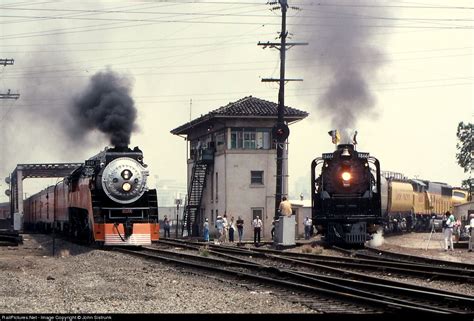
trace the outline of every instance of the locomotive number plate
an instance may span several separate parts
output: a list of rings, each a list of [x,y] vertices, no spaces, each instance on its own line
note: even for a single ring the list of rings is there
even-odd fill
[[[127,214],[131,214],[132,213],[132,209],[122,209],[122,213]]]

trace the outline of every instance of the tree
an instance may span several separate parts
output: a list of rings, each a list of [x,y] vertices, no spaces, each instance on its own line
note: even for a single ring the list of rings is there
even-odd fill
[[[473,138],[474,124],[470,123],[465,124],[463,121],[458,124],[457,133],[458,142],[456,145],[457,150],[456,157],[458,163],[464,170],[465,173],[471,170],[471,153],[474,152],[473,147]]]
[[[457,133],[458,142],[456,145],[457,150],[456,157],[458,164],[463,168],[465,173],[471,170],[474,165],[472,162],[472,158],[474,151],[473,138],[474,124],[470,123],[465,124],[463,121],[458,124]],[[462,181],[462,187],[468,189],[472,192],[472,186],[473,182],[471,177],[468,179]]]

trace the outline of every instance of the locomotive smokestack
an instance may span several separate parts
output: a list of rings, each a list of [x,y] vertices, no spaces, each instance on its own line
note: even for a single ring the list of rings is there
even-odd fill
[[[109,70],[97,73],[91,77],[90,82],[86,89],[74,99],[72,109],[72,114],[78,121],[81,129],[89,131],[97,129],[106,134],[110,139],[111,145],[121,148],[127,148],[130,143],[131,134],[136,128],[135,122],[137,115],[137,111],[134,104],[134,100],[130,97],[131,85],[131,81],[126,77]]]

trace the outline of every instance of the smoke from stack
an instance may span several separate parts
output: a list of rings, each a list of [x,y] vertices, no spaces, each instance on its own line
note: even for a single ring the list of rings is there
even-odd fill
[[[376,99],[372,91],[372,83],[376,78],[376,74],[384,62],[384,55],[380,47],[380,38],[374,39],[375,33],[381,30],[377,25],[377,19],[367,19],[376,16],[388,17],[380,7],[375,7],[364,1],[338,2],[330,2],[319,2],[315,8],[309,7],[312,18],[297,26],[295,32],[299,39],[305,38],[309,43],[308,47],[294,50],[294,55],[304,62],[305,81],[312,84],[316,84],[325,89],[318,95],[314,95],[315,101],[311,102],[322,115],[331,119],[331,129],[338,129],[341,133],[341,143],[351,142],[350,129],[356,129],[358,119],[367,116],[376,117]],[[386,20],[382,20],[385,25]]]
[[[135,122],[137,115],[137,111],[133,100],[130,95],[131,89],[131,83],[129,79],[110,70],[105,71],[99,72],[92,76],[88,85],[85,90],[74,98],[71,110],[73,117],[78,120],[79,130],[93,131],[97,129],[108,136],[112,145],[116,147],[127,147],[130,143],[131,133],[136,130]]]

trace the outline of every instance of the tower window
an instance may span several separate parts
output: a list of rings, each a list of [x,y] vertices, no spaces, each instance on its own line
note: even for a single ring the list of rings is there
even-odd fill
[[[263,185],[263,176],[264,172],[262,171],[251,171],[251,184],[259,184]]]

